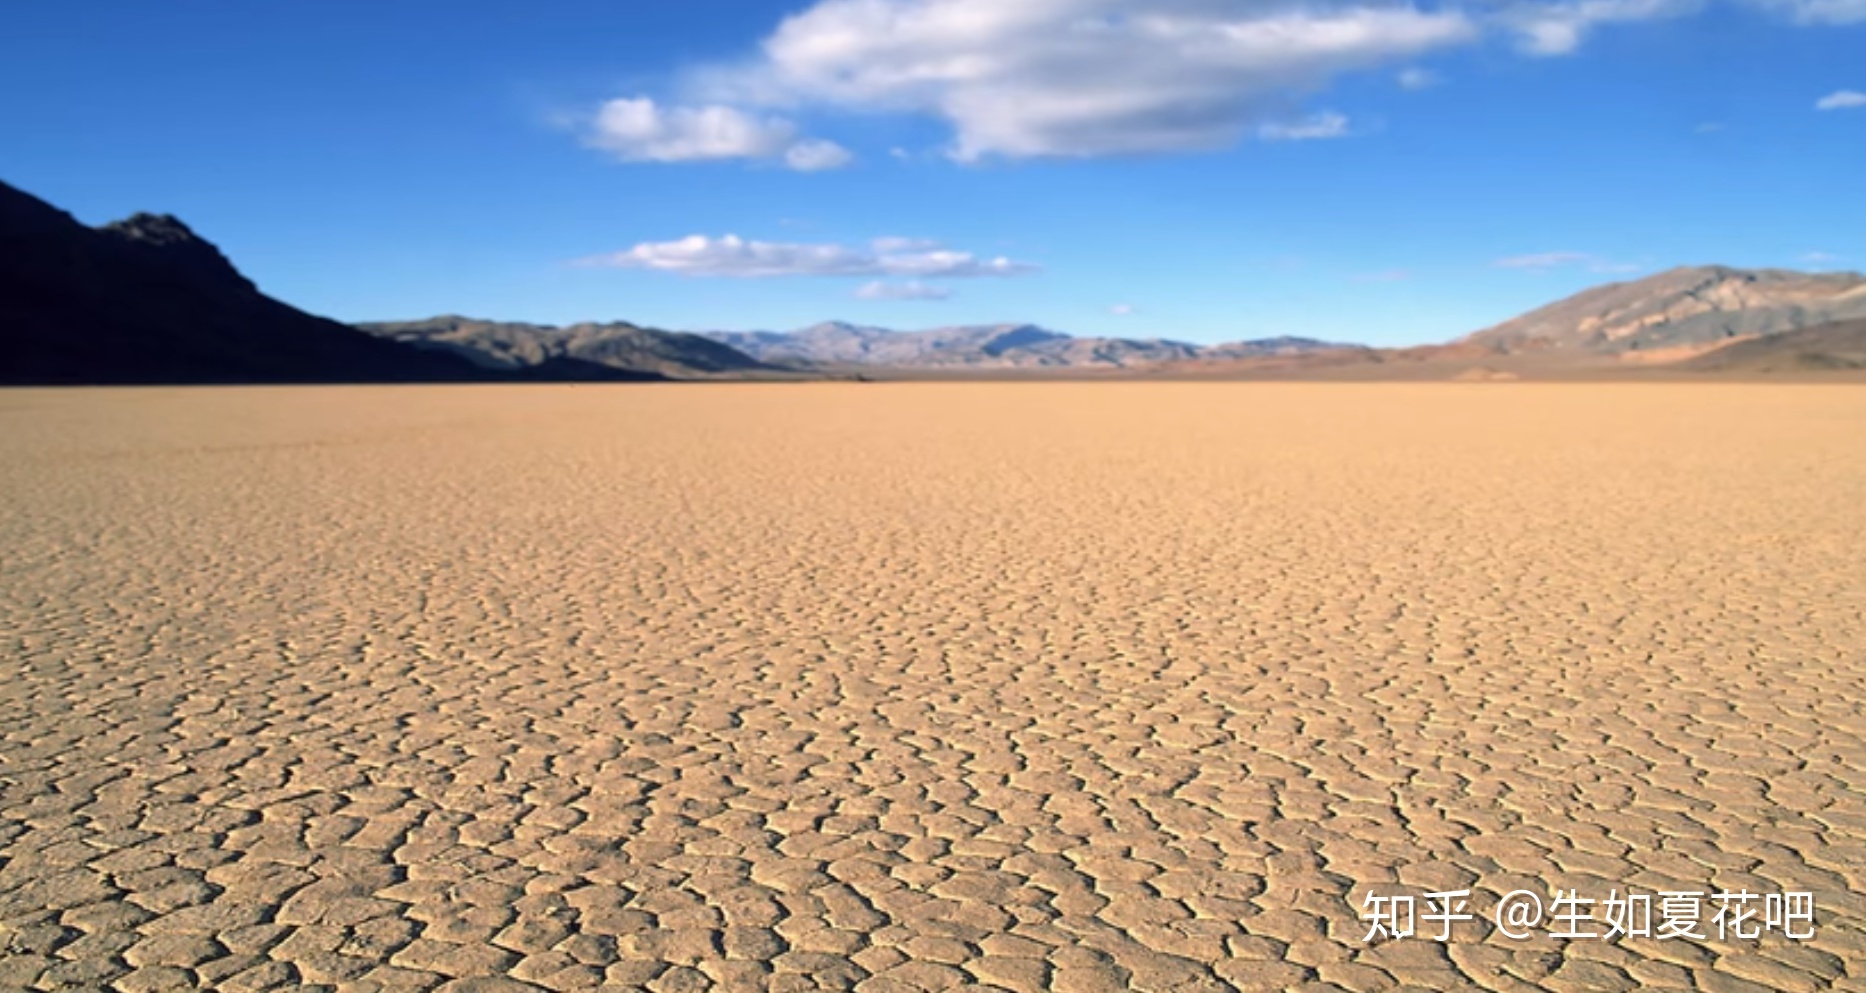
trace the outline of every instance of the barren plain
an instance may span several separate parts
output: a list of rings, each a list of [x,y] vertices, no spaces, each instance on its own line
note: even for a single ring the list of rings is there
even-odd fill
[[[812,990],[1866,990],[1866,387],[1598,384],[923,383],[0,391],[0,988]],[[1508,939],[1485,920],[1503,892],[1812,891],[1818,906],[1813,939]],[[1363,895],[1466,888],[1476,917],[1451,936],[1364,942]]]

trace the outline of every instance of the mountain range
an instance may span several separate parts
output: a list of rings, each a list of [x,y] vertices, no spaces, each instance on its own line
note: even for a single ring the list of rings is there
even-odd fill
[[[1206,346],[1160,338],[1077,337],[1025,323],[902,331],[830,321],[794,331],[678,333],[617,322],[554,326],[453,316],[349,326],[299,310],[264,294],[214,246],[171,215],[141,214],[96,228],[0,182],[0,384],[311,382],[552,381],[816,377],[849,373],[903,375],[1071,373],[1316,378],[1513,378],[1542,375],[1606,375],[1647,370],[1751,375],[1866,370],[1866,275],[1684,266],[1638,280],[1599,286],[1443,345],[1386,350],[1285,336]]]
[[[1207,346],[1158,338],[1138,339],[1072,336],[1026,323],[944,327],[918,331],[903,331],[831,321],[790,332],[708,332],[707,336],[767,363],[825,369],[861,366],[932,369],[1022,369],[1141,368],[1213,357],[1236,358],[1362,348],[1290,337]]]

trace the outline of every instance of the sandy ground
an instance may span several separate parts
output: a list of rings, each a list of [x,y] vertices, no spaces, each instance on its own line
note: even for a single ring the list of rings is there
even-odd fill
[[[1158,383],[208,389],[0,391],[0,988],[375,988],[922,989],[1866,989],[1866,474],[1866,388],[1708,385],[1297,385]],[[1501,892],[1558,888],[1815,893],[1814,940],[1508,940],[1482,921]],[[1363,944],[1362,897],[1470,887],[1478,919],[1441,945],[1425,936]]]

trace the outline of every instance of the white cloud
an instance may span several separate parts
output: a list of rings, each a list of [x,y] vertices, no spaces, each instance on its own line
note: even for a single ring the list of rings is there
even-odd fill
[[[1344,137],[1349,134],[1347,117],[1338,113],[1324,112],[1298,122],[1274,122],[1261,125],[1258,130],[1259,137],[1268,141],[1295,141],[1328,139]]]
[[[916,279],[903,282],[874,281],[862,285],[853,294],[856,298],[866,300],[909,301],[935,301],[948,299],[952,295],[950,289],[926,284]]]
[[[1831,110],[1856,108],[1866,106],[1866,93],[1849,90],[1840,90],[1826,96],[1817,101],[1815,105],[1816,109],[1824,111]]]
[[[608,101],[598,110],[587,134],[588,142],[627,161],[676,161],[770,157],[782,153],[795,138],[795,126],[779,119],[760,120],[734,108],[719,106],[661,108],[648,98],[621,98]]]
[[[645,97],[609,101],[587,129],[589,141],[628,161],[685,161],[739,158],[778,161],[803,170],[837,168],[852,160],[847,148],[802,134],[787,116],[812,110],[925,115],[947,123],[953,136],[946,152],[955,159],[1101,156],[1223,149],[1252,136],[1273,141],[1347,134],[1345,118],[1328,114],[1289,124],[1306,99],[1346,73],[1389,71],[1403,88],[1420,89],[1439,80],[1416,60],[1498,34],[1513,36],[1522,52],[1542,56],[1568,55],[1602,26],[1686,16],[1713,0],[1101,0],[814,0],[780,21],[748,59],[688,68],[679,81],[688,105],[661,107]],[[1735,0],[1805,25],[1866,22],[1866,0]],[[887,154],[905,160],[911,153],[895,147]]]
[[[1493,265],[1499,268],[1539,271],[1571,266],[1584,266],[1592,272],[1606,274],[1622,274],[1640,271],[1644,266],[1634,263],[1613,262],[1588,253],[1565,251],[1558,251],[1506,257],[1496,260]]]
[[[640,243],[625,251],[585,260],[584,264],[654,270],[692,276],[715,276],[749,278],[787,276],[895,276],[925,279],[1018,276],[1038,271],[1038,266],[1001,257],[988,259],[922,242],[907,243],[902,239],[883,239],[867,249],[833,244],[761,242],[728,234],[718,238],[696,235],[673,241]]]
[[[1576,50],[1590,29],[1599,24],[1637,22],[1681,16],[1694,12],[1700,5],[1698,0],[1566,0],[1557,3],[1524,2],[1502,9],[1498,21],[1519,34],[1519,46],[1527,53],[1545,56],[1569,54]]]
[[[836,143],[821,139],[806,139],[791,146],[785,153],[785,161],[792,169],[808,172],[838,169],[850,163],[853,155]]]
[[[835,143],[820,139],[799,139],[796,126],[783,118],[763,118],[721,104],[665,107],[646,97],[613,99],[602,104],[584,130],[585,142],[628,162],[680,162],[737,159],[783,159],[791,168],[806,171],[837,168],[850,162],[850,154]]]
[[[1136,308],[1132,304],[1121,303],[1113,305],[1109,308],[1109,312],[1116,316],[1131,316],[1136,312]]]
[[[1842,261],[1841,257],[1824,251],[1810,251],[1800,255],[1800,261],[1807,264],[1818,265],[1827,265]]]
[[[1212,149],[1232,145],[1289,105],[1294,97],[1349,71],[1378,68],[1477,38],[1478,25],[1458,10],[1423,10],[1404,3],[1332,7],[1239,0],[822,0],[785,20],[763,43],[762,57],[752,65],[701,74],[699,83],[713,98],[744,105],[826,104],[843,108],[929,114],[949,122],[955,133],[951,154],[962,161],[985,157],[1080,156]]]
[[[1385,270],[1355,274],[1352,278],[1355,282],[1366,283],[1387,283],[1408,281],[1411,277],[1410,271],[1402,269]]]

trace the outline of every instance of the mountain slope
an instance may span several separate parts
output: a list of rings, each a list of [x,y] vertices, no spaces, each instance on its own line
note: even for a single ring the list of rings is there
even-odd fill
[[[1734,343],[1681,363],[1680,368],[1698,371],[1775,373],[1866,369],[1866,318],[1816,326]]]
[[[1463,338],[1460,343],[1480,345],[1504,354],[1546,349],[1615,355],[1676,349],[1680,357],[1734,339],[1770,335],[1866,315],[1866,276],[1854,273],[1811,274],[1781,270],[1745,270],[1719,266],[1677,268],[1640,280],[1596,287]]]
[[[1194,361],[1206,356],[1225,359],[1290,354],[1343,347],[1308,339],[1282,338],[1207,347],[1164,339],[1079,338],[1027,324],[1005,324],[947,327],[918,331],[900,331],[828,321],[789,333],[763,331],[710,333],[708,337],[740,349],[763,361],[813,367],[868,366],[910,369],[974,369],[1139,368]]]
[[[579,369],[590,378],[610,378],[617,374],[646,373],[679,378],[688,378],[776,371],[771,367],[732,347],[700,335],[651,330],[626,323],[582,323],[566,327],[513,322],[495,322],[450,315],[418,321],[364,323],[359,328],[386,339],[430,351],[450,353],[489,370],[546,373],[556,370],[563,378],[582,378],[571,373]]]
[[[262,294],[214,247],[172,216],[144,214],[94,229],[30,195],[0,182],[0,384],[48,384],[439,381],[489,379],[481,370],[455,357],[423,352],[377,339],[336,322],[310,315]]]

